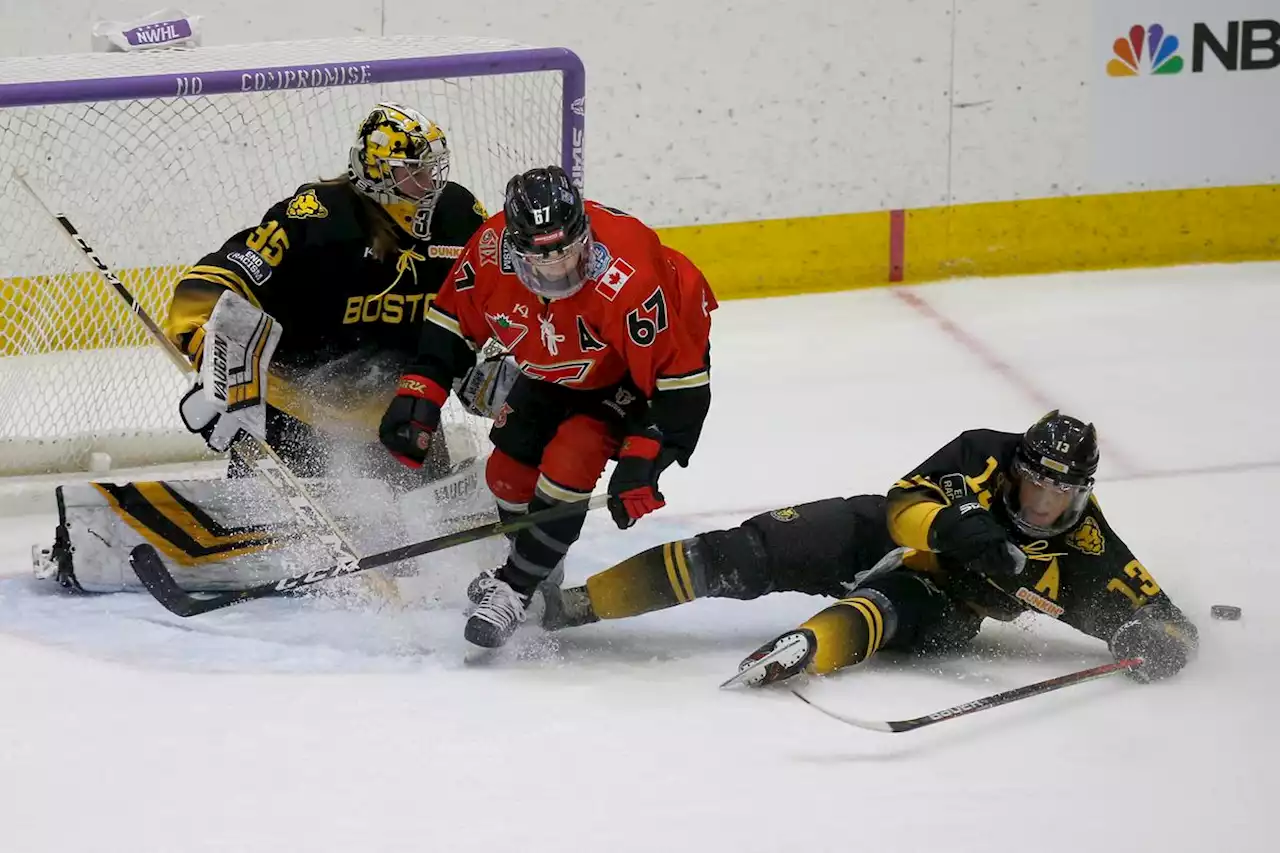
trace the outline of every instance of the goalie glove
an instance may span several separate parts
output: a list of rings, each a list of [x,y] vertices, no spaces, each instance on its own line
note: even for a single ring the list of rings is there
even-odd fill
[[[203,328],[205,333],[199,369],[192,386],[179,401],[179,413],[188,430],[201,435],[211,450],[224,452],[243,432],[260,439],[266,439],[265,419],[269,365],[283,328],[276,320],[235,293],[228,291],[221,295]]]

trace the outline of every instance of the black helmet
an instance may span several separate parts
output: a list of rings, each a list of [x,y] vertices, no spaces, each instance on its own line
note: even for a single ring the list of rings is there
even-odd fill
[[[586,272],[592,249],[592,238],[582,196],[560,167],[552,166],[530,170],[511,179],[506,188],[504,206],[507,239],[511,248],[514,271],[525,286],[538,295],[550,299],[565,298],[578,292],[587,281]]]
[[[1006,483],[1004,498],[1011,517],[1018,528],[1028,535],[1046,537],[1059,534],[1076,524],[1083,512],[1091,493],[1100,457],[1096,430],[1093,426],[1054,410],[1041,418],[1025,432],[1015,452],[1011,478]]]

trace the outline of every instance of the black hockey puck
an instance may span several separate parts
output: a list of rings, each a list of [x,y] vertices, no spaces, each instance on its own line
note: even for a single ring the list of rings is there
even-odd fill
[[[1223,620],[1238,620],[1241,616],[1242,611],[1240,607],[1228,605],[1213,605],[1211,608],[1211,615],[1214,619]]]

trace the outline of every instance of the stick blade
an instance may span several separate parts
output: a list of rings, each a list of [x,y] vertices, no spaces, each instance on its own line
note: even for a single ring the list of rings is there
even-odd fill
[[[884,733],[895,733],[909,729],[888,721],[863,720],[837,713],[813,702],[793,687],[789,692],[798,699],[826,716],[848,725],[866,730]]]
[[[202,612],[199,600],[180,588],[165,566],[156,549],[148,544],[142,544],[135,547],[130,553],[130,564],[135,574],[150,594],[165,608],[176,615],[186,617]]]

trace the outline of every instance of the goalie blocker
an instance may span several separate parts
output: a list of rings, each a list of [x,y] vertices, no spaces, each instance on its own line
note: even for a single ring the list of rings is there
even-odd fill
[[[188,430],[201,435],[213,451],[226,452],[242,430],[259,439],[266,440],[266,402],[270,361],[281,336],[281,325],[272,317],[230,290],[220,296],[209,318],[202,328],[203,340],[195,381],[180,403],[180,414]]]

